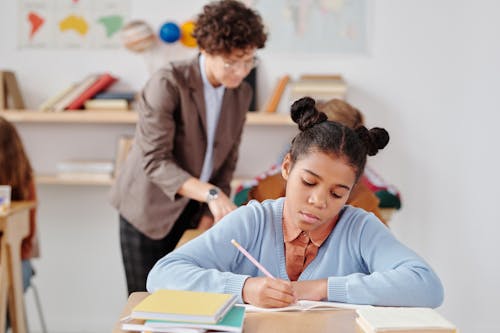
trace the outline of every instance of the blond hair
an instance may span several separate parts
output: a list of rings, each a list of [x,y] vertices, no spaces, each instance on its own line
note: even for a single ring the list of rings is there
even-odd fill
[[[325,113],[329,120],[338,122],[352,129],[358,128],[360,126],[364,124],[363,116],[359,110],[348,103],[342,100],[338,99],[332,99],[326,102],[318,102],[316,105],[317,109],[322,112]]]

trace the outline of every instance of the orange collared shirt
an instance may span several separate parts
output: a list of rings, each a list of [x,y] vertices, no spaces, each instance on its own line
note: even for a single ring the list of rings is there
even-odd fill
[[[296,281],[300,275],[316,256],[319,248],[330,234],[334,227],[337,221],[337,217],[330,222],[315,230],[308,233],[301,230],[295,225],[284,220],[282,221],[284,240],[286,265],[286,270],[290,281]]]

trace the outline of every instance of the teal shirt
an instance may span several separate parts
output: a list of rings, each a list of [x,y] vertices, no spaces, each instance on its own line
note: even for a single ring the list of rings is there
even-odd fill
[[[316,257],[301,274],[298,280],[328,279],[328,301],[385,306],[437,307],[443,302],[443,287],[438,277],[427,263],[414,252],[398,241],[386,226],[379,221],[376,216],[361,209],[350,206],[345,206],[337,223],[332,232],[319,249]],[[277,278],[289,280],[286,270],[282,224],[284,197],[276,200],[268,200],[261,203],[253,201],[229,214],[213,227],[195,239],[187,243],[159,260],[148,275],[147,288],[150,292],[160,288],[219,292],[236,294],[242,303],[242,289],[246,278],[264,275],[231,244],[231,239],[235,239]]]

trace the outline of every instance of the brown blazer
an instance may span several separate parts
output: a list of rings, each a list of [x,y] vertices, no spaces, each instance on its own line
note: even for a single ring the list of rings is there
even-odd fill
[[[206,115],[202,80],[199,67],[199,60],[197,56],[191,61],[178,62],[155,73],[146,84],[139,99],[139,118],[136,128],[134,143],[111,191],[111,204],[119,210],[117,211],[140,231],[152,239],[162,239],[171,229],[190,199],[176,194],[181,185],[191,176],[199,178],[202,169],[207,141],[206,126]],[[229,196],[230,184],[236,164],[242,132],[252,93],[250,86],[244,81],[237,89],[225,89],[219,121],[214,140],[213,169],[210,182],[220,188]]]

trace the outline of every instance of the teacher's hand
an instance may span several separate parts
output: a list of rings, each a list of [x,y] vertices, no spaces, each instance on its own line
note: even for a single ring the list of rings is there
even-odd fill
[[[235,204],[227,197],[225,193],[221,192],[218,195],[217,199],[212,200],[208,202],[208,206],[214,218],[214,223],[216,223],[223,217],[230,212],[236,209]]]
[[[295,281],[291,282],[293,288],[299,300],[311,300],[318,301],[327,299],[328,297],[327,291],[328,291],[328,279],[321,279],[319,280],[315,280]]]

